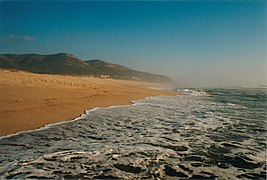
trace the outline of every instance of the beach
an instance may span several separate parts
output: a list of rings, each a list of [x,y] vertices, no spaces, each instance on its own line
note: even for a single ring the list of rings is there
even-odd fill
[[[20,71],[0,70],[0,136],[16,133],[22,131],[32,130],[43,126],[49,124],[63,121],[72,120],[78,117],[86,110],[96,107],[104,107],[129,104],[134,100],[144,99],[146,96],[175,95],[177,94],[174,92],[164,91],[152,89],[149,87],[159,87],[160,84],[133,81],[106,79],[84,76],[70,76],[60,75],[38,74]]]
[[[33,131],[29,131],[10,136],[0,137],[0,175],[1,179],[127,179],[185,179],[266,179],[266,131],[265,127],[266,117],[266,89],[203,89],[201,94],[190,89],[188,95],[170,96],[153,96],[133,102],[133,104],[103,108],[96,108],[86,111],[82,116],[71,121],[67,121],[46,126]]]

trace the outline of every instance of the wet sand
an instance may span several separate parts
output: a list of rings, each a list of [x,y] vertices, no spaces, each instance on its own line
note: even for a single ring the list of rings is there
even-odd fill
[[[71,120],[77,117],[86,110],[96,107],[105,107],[115,105],[124,105],[129,103],[134,100],[142,99],[147,96],[168,95],[175,95],[175,93],[171,92],[149,89],[148,87],[156,86],[158,84],[110,79],[103,79],[91,77],[71,76],[55,75],[39,74],[17,71],[0,70],[0,136],[11,134],[22,131],[35,129],[43,126],[49,124],[62,121]]]

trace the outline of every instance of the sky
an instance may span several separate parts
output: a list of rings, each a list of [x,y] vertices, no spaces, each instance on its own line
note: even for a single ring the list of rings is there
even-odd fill
[[[178,86],[185,87],[227,87],[267,85],[267,1],[254,0],[240,1],[223,0],[219,1],[173,1],[165,2],[161,1],[155,2],[126,1],[122,2],[100,1],[96,2],[86,1],[0,1],[0,53],[26,53],[53,54],[61,52],[71,53],[84,60],[95,59],[100,59],[126,66],[133,69],[166,75],[175,80]]]

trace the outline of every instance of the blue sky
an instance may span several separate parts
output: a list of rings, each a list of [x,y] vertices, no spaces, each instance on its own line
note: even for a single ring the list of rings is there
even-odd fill
[[[267,5],[266,1],[241,1],[171,2],[98,2],[86,1],[76,2],[66,1],[12,2],[0,1],[0,53],[31,53],[48,54],[62,52],[71,53],[85,60],[98,58],[111,62],[121,64],[139,70],[165,74],[177,81],[180,86],[252,86],[267,83],[266,77],[267,65],[266,45],[267,39]]]

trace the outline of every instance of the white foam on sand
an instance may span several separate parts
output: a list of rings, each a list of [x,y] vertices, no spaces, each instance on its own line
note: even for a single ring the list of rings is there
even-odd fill
[[[118,107],[127,106],[136,105],[139,101],[148,100],[148,99],[153,96],[148,96],[141,100],[130,101],[131,104],[129,105],[119,105],[115,106],[101,107],[96,107],[91,109],[85,110],[83,111],[85,112],[78,117],[71,120],[67,120],[54,123],[48,124],[36,129],[23,131],[18,132],[13,134],[9,134],[4,136],[0,136],[0,140],[6,138],[18,135],[25,133],[34,132],[44,130],[52,127],[55,126],[67,123],[69,123],[83,119],[85,119],[91,112],[96,111],[102,109],[109,109]]]
[[[67,178],[81,177],[90,179],[110,178],[114,176],[120,179],[136,179],[149,176],[161,179],[180,178],[209,178],[222,177],[226,179],[234,179],[257,172],[259,174],[265,170],[259,157],[263,157],[262,140],[255,141],[255,134],[248,130],[255,128],[256,124],[244,123],[240,120],[243,110],[230,104],[219,103],[208,100],[204,97],[192,96],[180,96],[166,97],[158,96],[156,97],[147,97],[143,100],[133,101],[133,105],[113,106],[105,108],[93,108],[74,120],[48,125],[46,131],[28,134],[0,141],[0,146],[5,154],[0,156],[1,172],[5,173],[2,177],[27,178],[33,178],[42,176],[54,179],[60,176]],[[237,121],[234,116],[239,117]],[[42,172],[38,174],[41,168]]]

